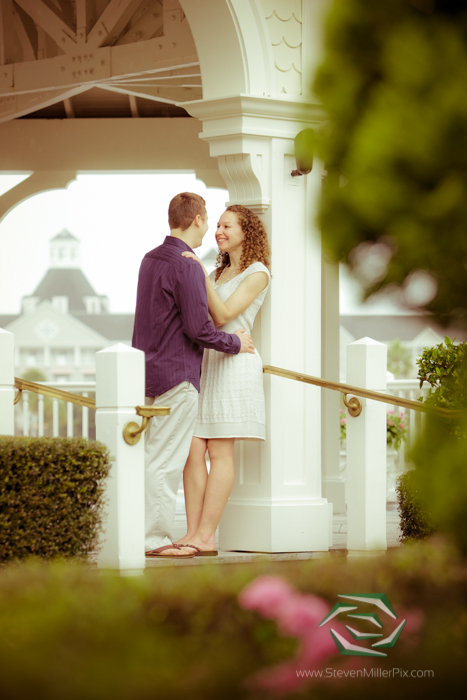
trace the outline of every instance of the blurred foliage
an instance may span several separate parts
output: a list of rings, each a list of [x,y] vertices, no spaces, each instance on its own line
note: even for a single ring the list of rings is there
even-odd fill
[[[465,555],[467,555],[467,537],[466,518],[467,494],[467,411],[463,411],[460,418],[456,419],[454,426],[452,420],[428,415],[426,429],[422,437],[412,455],[416,468],[414,475],[414,484],[425,512],[436,530],[450,536]]]
[[[398,287],[407,306],[435,312],[441,321],[467,325],[467,42],[467,3],[463,0],[392,0],[386,3],[367,0],[334,0],[327,24],[324,59],[315,79],[314,91],[322,101],[329,121],[316,147],[328,173],[324,183],[319,219],[325,245],[335,258],[347,262],[364,284],[367,296],[389,285]]]
[[[0,441],[0,561],[19,559],[32,555],[47,558],[62,556],[74,557],[85,556],[96,548],[102,523],[102,511],[105,495],[105,483],[110,467],[110,457],[108,449],[105,445],[80,438],[30,438],[1,436]]]
[[[394,339],[390,344],[388,348],[388,352],[387,369],[398,379],[408,378],[412,372],[413,368],[411,350],[400,341],[400,339]]]
[[[425,403],[435,406],[452,409],[458,409],[467,408],[467,344],[463,343],[457,345],[446,335],[445,341],[434,348],[425,348],[417,362],[418,368],[418,377],[420,381],[420,389],[425,381],[430,385],[430,395],[425,399]]]
[[[332,609],[341,593],[356,592],[386,593],[400,620],[407,618],[407,627],[384,659],[358,658],[358,668],[433,669],[435,678],[397,679],[365,678],[303,687],[303,698],[348,698],[352,700],[383,698],[435,699],[463,689],[467,648],[467,616],[464,609],[467,590],[467,567],[452,547],[429,543],[399,548],[379,557],[348,559],[338,556],[308,561],[268,562],[219,566],[214,563],[151,568],[141,577],[123,577],[73,565],[9,565],[0,571],[0,693],[1,700],[21,700],[32,697],[36,700],[108,700],[148,700],[155,698],[206,700],[265,697],[265,692],[252,695],[243,686],[253,673],[293,656],[298,642],[278,634],[274,623],[239,607],[238,594],[258,575],[279,575],[299,591],[321,596]],[[325,666],[338,669],[349,658],[336,655]],[[412,617],[422,620],[422,627],[417,633],[409,630]]]
[[[467,347],[465,343],[457,345],[446,336],[445,341],[434,348],[426,348],[418,360],[420,387],[426,382],[430,385],[430,393],[424,402],[433,406],[460,411],[451,418],[427,417],[427,427],[412,457],[417,468],[402,476],[397,489],[401,519],[402,539],[422,538],[432,533],[434,528],[438,531],[450,535],[467,555],[467,535],[465,531],[465,517],[467,486],[466,456],[467,452],[467,423],[465,411],[467,407]]]
[[[420,497],[418,491],[418,485],[415,470],[410,470],[398,478],[396,488],[398,503],[398,510],[400,518],[401,541],[405,542],[415,540],[422,540],[434,533],[434,529],[430,522],[430,515],[425,510],[425,508],[420,501]]]

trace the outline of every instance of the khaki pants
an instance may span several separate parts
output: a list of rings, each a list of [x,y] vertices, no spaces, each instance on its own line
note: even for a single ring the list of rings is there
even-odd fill
[[[172,407],[169,416],[157,416],[151,419],[149,428],[146,434],[145,453],[145,517],[146,529],[145,550],[149,551],[171,543],[177,493],[180,480],[189,453],[197,416],[198,404],[198,392],[190,382],[185,381],[159,396],[146,398],[146,405],[164,405]]]

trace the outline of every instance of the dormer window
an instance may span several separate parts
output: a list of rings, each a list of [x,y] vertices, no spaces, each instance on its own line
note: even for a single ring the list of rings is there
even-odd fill
[[[97,314],[101,313],[101,299],[98,296],[82,297],[86,307],[86,312],[89,314]]]
[[[66,296],[52,296],[52,306],[57,310],[63,313],[68,313],[69,303],[69,298]]]

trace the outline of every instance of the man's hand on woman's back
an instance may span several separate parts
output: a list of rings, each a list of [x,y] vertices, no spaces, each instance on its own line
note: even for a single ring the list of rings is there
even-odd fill
[[[251,336],[247,334],[245,329],[242,328],[237,330],[234,334],[240,338],[241,342],[241,348],[239,353],[244,353],[246,352],[254,354],[255,350],[253,342]]]

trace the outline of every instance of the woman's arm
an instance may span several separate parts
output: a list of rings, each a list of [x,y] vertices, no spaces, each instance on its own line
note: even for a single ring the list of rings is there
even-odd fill
[[[244,280],[230,297],[223,303],[217,294],[209,277],[206,278],[206,284],[209,310],[216,327],[222,326],[242,313],[248,308],[261,291],[265,289],[269,281],[268,276],[266,272],[259,271],[251,274]]]
[[[242,313],[248,308],[261,291],[265,289],[269,282],[269,278],[266,272],[261,271],[250,274],[239,286],[224,304],[217,294],[209,277],[200,259],[187,251],[184,255],[198,261],[204,271],[205,277],[209,310],[216,327],[222,326]]]

